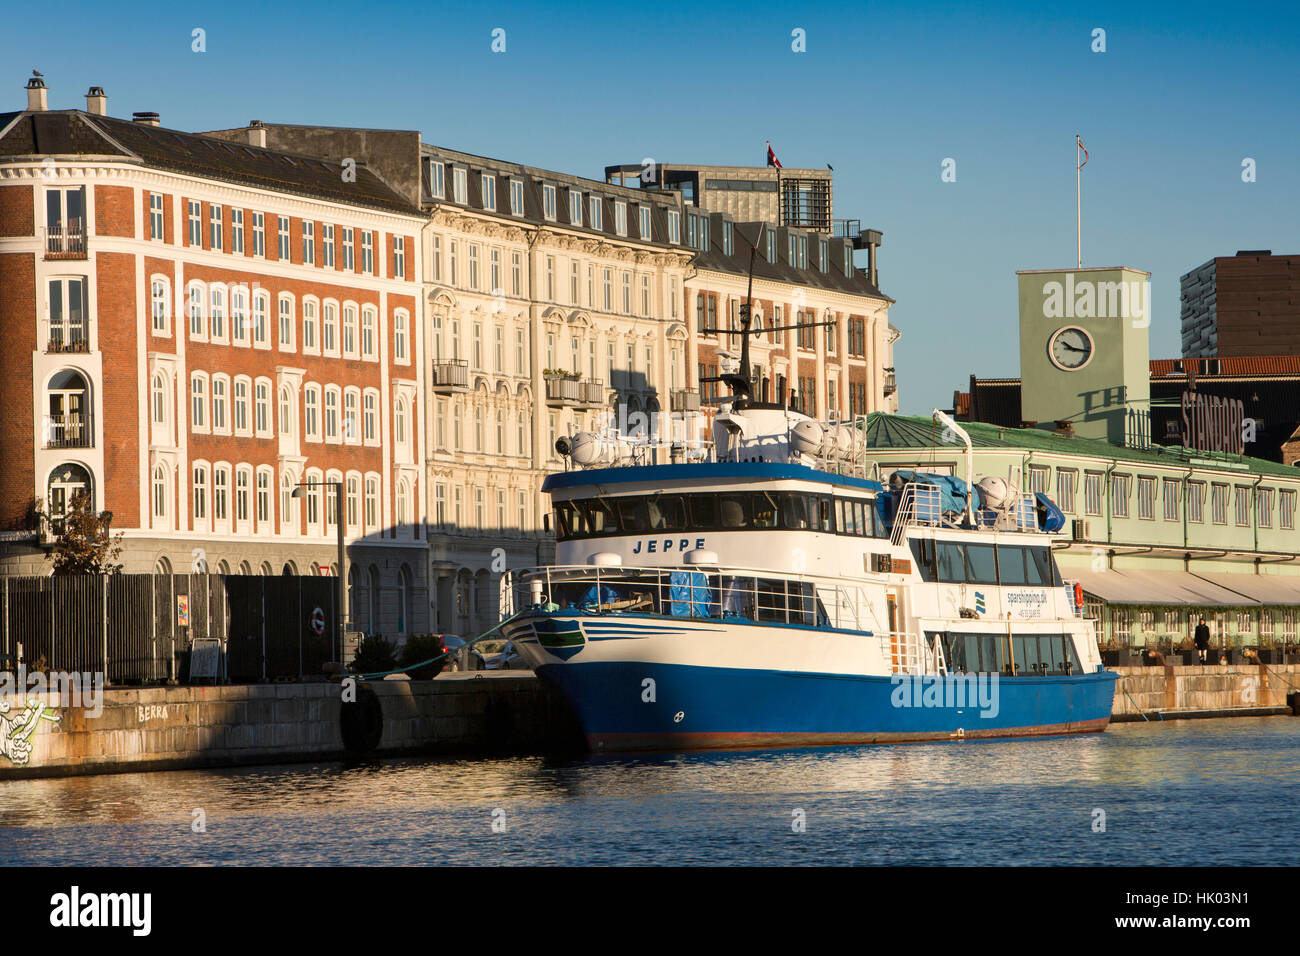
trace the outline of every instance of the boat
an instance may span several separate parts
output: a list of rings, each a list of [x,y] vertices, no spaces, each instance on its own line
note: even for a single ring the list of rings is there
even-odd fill
[[[864,416],[847,422],[819,421],[783,403],[755,402],[748,397],[748,309],[742,308],[740,370],[719,377],[732,388],[714,416],[709,440],[669,442],[672,461],[655,463],[651,441],[611,429],[563,436],[556,442],[569,467],[546,477],[557,549],[553,564],[514,572],[503,586],[503,633],[538,675],[569,703],[593,752],[877,744],[1096,733],[1109,724],[1117,673],[1102,667],[1092,622],[1082,617],[1082,591],[1062,579],[1051,549],[1065,519],[1047,496],[1022,493],[1015,475],[974,478],[970,441],[958,423],[936,408],[936,424],[966,441],[966,477],[901,470],[883,476],[864,448]]]

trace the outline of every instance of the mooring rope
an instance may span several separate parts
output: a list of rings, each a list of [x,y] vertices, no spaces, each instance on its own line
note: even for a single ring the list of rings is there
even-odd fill
[[[428,659],[391,670],[371,673],[353,674],[345,674],[344,677],[352,677],[364,680],[379,678],[394,674],[405,673],[454,655],[454,651],[447,651]],[[472,647],[492,634],[525,612],[521,610],[511,615],[467,643],[466,647]]]
[[[1149,719],[1125,687],[1124,692],[1126,696],[1143,719],[1145,721],[1149,722]],[[1128,680],[1128,675],[1123,675],[1120,680]],[[1161,720],[1163,720],[1163,716],[1157,711],[1153,711],[1157,713]]]

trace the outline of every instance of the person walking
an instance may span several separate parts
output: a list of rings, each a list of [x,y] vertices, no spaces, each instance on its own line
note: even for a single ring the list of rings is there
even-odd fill
[[[1194,633],[1194,640],[1195,646],[1198,652],[1198,656],[1201,663],[1206,663],[1210,639],[1210,632],[1204,617],[1201,617]]]

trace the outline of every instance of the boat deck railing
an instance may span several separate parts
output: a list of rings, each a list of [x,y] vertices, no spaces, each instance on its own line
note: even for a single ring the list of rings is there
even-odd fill
[[[503,597],[510,595],[502,607],[503,615],[528,608],[562,611],[569,608],[589,614],[648,614],[672,618],[733,619],[861,631],[874,631],[874,616],[861,588],[811,576],[750,569],[720,569],[701,567],[608,567],[582,566],[551,566],[520,570]]]
[[[911,527],[938,527],[945,524],[942,509],[942,492],[938,486],[919,483],[909,483],[903,490],[894,517],[891,532],[891,543],[897,547],[903,544],[906,531]]]

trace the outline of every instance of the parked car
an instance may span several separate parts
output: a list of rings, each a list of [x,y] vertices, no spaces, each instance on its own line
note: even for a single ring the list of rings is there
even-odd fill
[[[449,653],[446,669],[450,671],[477,669],[468,658],[472,657],[472,652],[467,653],[468,642],[459,636],[451,634],[442,634],[442,638],[444,646]]]
[[[479,669],[492,670],[525,670],[529,669],[523,658],[518,654],[509,641],[496,639],[479,641],[471,652],[479,661]]]

